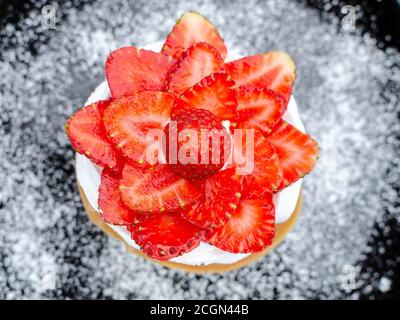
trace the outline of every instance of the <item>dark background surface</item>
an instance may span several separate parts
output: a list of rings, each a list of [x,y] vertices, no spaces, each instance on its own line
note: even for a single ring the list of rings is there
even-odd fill
[[[399,142],[400,88],[399,50],[400,46],[400,6],[398,1],[233,1],[134,1],[130,2],[70,1],[58,3],[56,30],[47,30],[42,27],[41,9],[47,1],[1,1],[0,8],[0,157],[0,298],[228,298],[371,299],[400,298]],[[258,263],[226,275],[195,276],[163,268],[127,254],[117,242],[108,238],[87,220],[78,196],[73,165],[73,153],[63,132],[63,123],[70,114],[85,102],[90,93],[103,78],[103,62],[109,51],[125,43],[139,45],[163,39],[180,13],[193,8],[210,17],[220,29],[228,44],[246,55],[267,50],[271,47],[289,51],[298,63],[298,79],[295,92],[307,130],[316,137],[323,149],[317,170],[305,180],[303,213],[294,231],[276,251]],[[354,5],[357,13],[356,30],[348,32],[341,29],[342,7],[348,4]],[[341,286],[342,267],[347,264],[355,266],[356,284],[354,289],[347,290]],[[50,266],[56,270],[56,288],[43,288],[44,270]]]

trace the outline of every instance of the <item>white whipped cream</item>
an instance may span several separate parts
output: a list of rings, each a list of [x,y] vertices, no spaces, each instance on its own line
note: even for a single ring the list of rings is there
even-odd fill
[[[178,257],[171,259],[170,261],[191,265],[206,265],[215,263],[222,264],[230,264],[239,261],[250,254],[235,254],[227,252],[206,243],[202,242],[199,246],[193,250]],[[100,168],[83,155],[77,154],[76,159],[76,171],[79,184],[82,188],[91,206],[98,211],[98,191],[100,184],[102,167]],[[274,198],[275,204],[276,224],[282,223],[288,220],[294,211],[301,190],[302,178],[300,180],[276,194]],[[298,108],[293,96],[292,95],[287,110],[283,117],[288,122],[303,132],[306,131],[299,115]],[[85,105],[93,103],[99,100],[109,99],[110,95],[110,91],[107,82],[105,81],[98,86],[90,96]],[[131,239],[131,235],[125,227],[120,226],[108,225],[118,234],[131,246],[136,249],[140,249],[138,245]],[[160,51],[162,45],[161,41],[144,47],[145,49],[152,50],[156,52]],[[230,51],[227,58],[228,62],[242,57],[235,51]]]

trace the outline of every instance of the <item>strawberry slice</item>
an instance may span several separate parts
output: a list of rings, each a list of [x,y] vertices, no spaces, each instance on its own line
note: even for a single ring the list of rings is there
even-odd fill
[[[218,172],[224,165],[229,158],[231,147],[231,140],[228,132],[214,114],[209,111],[202,109],[183,109],[171,118],[175,121],[169,123],[165,128],[165,135],[166,139],[165,150],[166,159],[176,173],[184,178],[192,181],[201,180]]]
[[[262,87],[269,88],[279,94],[288,102],[292,92],[292,89],[295,78],[295,64],[289,55],[284,52],[277,51],[264,54],[260,54],[246,57],[225,64],[225,71],[230,74],[235,82],[237,87],[245,85],[252,85]]]
[[[115,225],[126,225],[143,221],[147,218],[146,214],[135,212],[127,208],[122,202],[119,190],[119,183],[120,175],[116,174],[108,169],[103,169],[101,177],[101,183],[99,189],[99,198],[98,203],[102,219],[106,222]]]
[[[274,125],[282,116],[286,110],[286,104],[281,96],[270,89],[262,87],[246,86],[238,87],[237,94],[238,105],[237,110],[237,117],[234,124],[232,126],[240,128],[254,128],[259,130],[265,134],[269,133]]]
[[[141,163],[145,162],[146,149],[149,145],[146,141],[146,136],[151,129],[158,129],[162,130],[168,122],[175,99],[172,94],[163,92],[144,91],[130,97],[123,97],[113,101],[104,113],[104,122],[105,128],[109,136],[126,157],[132,160]]]
[[[231,168],[219,172],[205,180],[202,183],[201,189],[202,193],[198,203],[194,205],[193,209],[184,211],[181,214],[184,218],[197,225],[203,227],[220,227],[226,223],[232,216],[235,212],[240,201],[242,189],[240,176],[235,175],[235,168]]]
[[[168,70],[175,61],[166,55],[147,50],[131,47],[123,47],[112,52],[108,57],[105,66],[106,77],[110,88],[111,94],[113,98],[118,98],[135,94],[136,92],[148,90],[152,91],[156,91],[162,88],[165,77]]]
[[[151,217],[146,221],[130,226],[129,230],[132,234],[132,239],[141,247],[142,251],[152,258],[158,260],[165,261],[181,255],[194,249],[199,245],[204,233],[202,229],[188,222],[180,217],[179,214],[169,213],[161,213]]]
[[[236,110],[237,102],[235,90],[233,89],[234,83],[226,73],[213,73],[203,79],[192,87],[184,91],[175,104],[173,111],[174,114],[183,109],[190,108],[201,108],[209,111],[216,115],[221,120],[230,120],[234,118],[236,114]]]
[[[219,34],[216,28],[210,21],[200,14],[196,12],[187,12],[180,17],[180,18],[177,22],[168,36],[162,50],[162,52],[175,58],[179,58],[183,51],[199,42],[205,42],[215,47],[218,51],[224,60],[227,54],[227,49],[222,38]]]
[[[108,138],[102,122],[102,118],[104,111],[110,104],[110,100],[103,101],[100,101],[84,107],[78,111],[68,119],[65,125],[67,135],[75,151],[84,155],[99,166],[112,169],[117,170],[122,161],[122,157],[118,150],[114,149]]]
[[[247,150],[247,139],[251,142],[251,136],[246,133],[242,135],[242,144],[235,142],[234,147],[235,148],[233,162],[235,164],[239,167],[246,167],[253,170],[243,175],[243,189],[245,194],[247,190],[251,190],[252,194],[262,196],[266,191],[271,192],[277,191],[282,179],[282,173],[278,156],[273,147],[259,130],[253,130],[254,134],[254,150],[251,144],[249,146],[249,150]],[[237,153],[241,156],[238,158]]]
[[[196,201],[199,195],[199,190],[189,182],[183,178],[175,174],[169,165],[164,165],[160,164],[149,168],[145,168],[130,164],[126,164],[122,172],[122,177],[119,188],[123,202],[131,209],[137,211],[150,213],[154,212],[175,211],[182,209]]]
[[[242,200],[234,216],[221,228],[207,231],[207,242],[225,251],[233,253],[251,253],[258,252],[271,245],[275,235],[275,211],[272,194],[270,193],[264,195],[263,199],[250,199]]]
[[[318,158],[319,150],[318,143],[311,137],[307,134],[303,133],[282,119],[274,128],[272,132],[268,137],[269,142],[273,145],[279,157],[279,161],[283,174],[283,178],[280,189],[289,185],[308,174],[314,167]]]
[[[165,83],[165,90],[177,93],[181,93],[195,84],[207,76],[221,69],[223,62],[221,57],[217,51],[213,47],[206,43],[200,42],[184,51],[181,56],[168,72]]]

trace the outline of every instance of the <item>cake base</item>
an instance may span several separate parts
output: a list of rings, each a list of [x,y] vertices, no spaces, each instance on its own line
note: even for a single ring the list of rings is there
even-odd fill
[[[199,274],[208,273],[221,273],[226,272],[243,267],[264,256],[282,242],[283,239],[292,228],[297,218],[301,208],[302,197],[302,193],[300,193],[295,209],[290,218],[283,223],[277,225],[275,238],[271,246],[260,252],[252,254],[234,263],[228,264],[212,264],[195,266],[197,265],[190,265],[168,261],[160,261],[152,259],[139,250],[133,248],[127,243],[108,225],[101,219],[100,215],[90,204],[82,188],[78,182],[79,191],[84,207],[91,221],[100,228],[107,234],[123,242],[127,250],[132,253],[138,255],[154,262],[173,269],[178,269]]]

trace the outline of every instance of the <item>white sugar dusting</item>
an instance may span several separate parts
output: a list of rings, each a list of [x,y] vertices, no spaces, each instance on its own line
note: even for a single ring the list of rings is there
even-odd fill
[[[384,221],[388,216],[399,219],[399,208],[393,206],[399,196],[392,185],[400,180],[398,135],[400,128],[398,115],[400,86],[399,53],[392,48],[382,52],[368,35],[361,37],[338,31],[339,21],[321,22],[317,12],[290,1],[248,1],[235,2],[193,1],[134,1],[129,5],[124,1],[97,2],[80,10],[62,6],[68,19],[58,21],[56,30],[46,31],[41,26],[40,6],[17,26],[7,25],[0,33],[10,43],[0,51],[0,159],[0,298],[164,298],[276,299],[341,298],[356,299],[362,295],[368,295],[375,289],[385,293],[391,289],[393,275],[382,276],[366,273],[342,274],[344,265],[354,266],[356,271],[370,249],[368,242],[376,224],[385,231]],[[104,76],[103,69],[105,59],[110,51],[120,46],[145,44],[163,39],[180,13],[192,9],[198,10],[215,22],[228,44],[246,55],[271,50],[287,50],[297,62],[296,97],[307,131],[319,141],[322,150],[319,162],[313,173],[305,178],[303,209],[296,226],[280,247],[259,262],[228,274],[198,276],[164,268],[127,253],[119,242],[106,236],[87,220],[75,184],[73,154],[63,130],[64,122],[84,101]],[[356,286],[349,291],[343,283]]]

